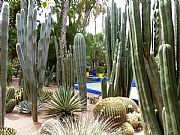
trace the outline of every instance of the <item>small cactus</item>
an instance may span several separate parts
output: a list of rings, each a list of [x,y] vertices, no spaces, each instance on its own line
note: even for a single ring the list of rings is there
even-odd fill
[[[126,122],[124,123],[123,123],[119,129],[117,131],[119,135],[121,134],[122,135],[134,135],[134,130],[132,126],[130,126],[132,125],[127,122]]]
[[[134,129],[136,129],[138,127],[139,123],[138,122],[138,117],[134,114],[130,113],[126,115],[126,121],[130,124],[131,124]]]
[[[15,90],[13,88],[9,88],[6,93],[6,102],[9,102],[10,99],[15,99]]]
[[[12,112],[14,108],[16,105],[16,100],[14,99],[10,99],[8,103],[6,103],[6,113],[8,113]]]

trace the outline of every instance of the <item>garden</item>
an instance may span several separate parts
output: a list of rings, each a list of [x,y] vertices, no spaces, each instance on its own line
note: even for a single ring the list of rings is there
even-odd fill
[[[1,0],[0,3],[0,135],[111,135],[180,135],[180,115],[178,115],[180,107],[180,34],[180,1],[164,0],[126,0],[120,1],[110,0],[14,0]],[[94,33],[90,33],[87,29],[90,25],[93,19],[93,25]],[[102,19],[102,26],[97,21],[100,16]],[[103,27],[101,32],[97,32],[99,27]]]

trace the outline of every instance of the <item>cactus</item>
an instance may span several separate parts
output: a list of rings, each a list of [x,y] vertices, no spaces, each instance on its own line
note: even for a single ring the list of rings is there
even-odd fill
[[[1,48],[0,53],[0,57],[1,61],[0,66],[1,70],[0,71],[0,128],[3,128],[4,126],[4,120],[5,110],[6,98],[6,94],[7,78],[7,63],[8,47],[8,33],[9,17],[9,4],[7,2],[3,2],[2,8],[0,16],[0,48]]]
[[[44,82],[44,80],[46,65],[48,54],[49,45],[49,41],[51,29],[51,13],[48,13],[48,14],[45,21],[41,25],[40,38],[38,43],[37,45],[36,25],[37,11],[34,7],[34,1],[32,0],[30,2],[29,0],[28,10],[27,21],[27,25],[26,22],[25,13],[23,8],[22,8],[20,13],[17,14],[17,21],[18,41],[16,48],[17,52],[20,63],[23,73],[23,77],[27,80],[29,88],[28,89],[24,89],[24,91],[28,97],[28,98],[32,103],[32,113],[33,121],[37,123],[37,92],[42,89]]]
[[[14,108],[16,105],[16,100],[14,99],[10,99],[6,104],[6,113],[8,113],[12,112]]]
[[[122,124],[117,131],[118,134],[127,135],[134,135],[134,130],[132,126],[130,126],[132,125],[127,122],[126,122]]]
[[[108,97],[110,98],[103,99],[95,105],[95,106],[93,110],[94,116],[97,117],[97,116],[103,119],[106,119],[111,118],[112,122],[115,123],[121,124],[125,122],[126,118],[126,108],[123,102],[120,101],[113,97]]]
[[[133,65],[134,72],[136,77],[137,85],[139,92],[142,113],[143,119],[143,125],[149,125],[149,130],[150,128],[152,134],[160,135],[165,134],[171,134],[176,135],[180,134],[180,130],[179,125],[180,118],[177,113],[179,110],[179,88],[180,84],[179,77],[179,38],[179,28],[180,23],[179,21],[180,15],[179,13],[180,9],[180,5],[179,0],[175,2],[175,19],[172,18],[172,8],[171,1],[167,0],[160,0],[155,1],[158,6],[153,9],[159,12],[160,10],[160,15],[154,16],[153,20],[158,21],[157,24],[151,25],[151,18],[150,14],[151,0],[139,1],[130,0],[128,5],[128,14],[130,27],[130,33],[129,33],[132,50],[131,50]],[[155,57],[158,51],[159,59],[159,69],[155,61]],[[158,38],[162,38],[162,44],[160,47],[160,42]],[[173,19],[177,25],[177,27],[173,25]],[[153,43],[153,50],[150,50],[151,47],[151,43]],[[151,28],[152,28],[155,33],[151,34]],[[145,127],[145,134],[149,134]],[[140,9],[140,4],[142,4],[142,8]],[[156,34],[157,38],[154,38]],[[177,54],[177,60],[175,59]],[[157,51],[158,46],[159,50]],[[153,52],[153,54],[150,53]]]
[[[6,93],[6,102],[7,102],[11,99],[15,99],[15,89],[11,88],[9,88]]]
[[[53,74],[55,66],[53,65],[50,71],[50,67],[48,66],[47,70],[45,72],[45,77],[44,86],[47,87],[49,86],[49,82],[52,81],[52,80],[54,76],[54,74]]]
[[[20,102],[18,107],[19,107],[21,113],[23,113],[27,114],[32,113],[32,102],[28,101],[29,100],[25,100]],[[42,108],[42,105],[41,101],[37,100],[37,111]]]
[[[77,78],[78,84],[79,93],[81,100],[85,100],[86,102],[87,103],[87,94],[86,87],[87,89],[86,84],[86,45],[84,37],[81,33],[77,33],[74,38],[74,49],[75,65]],[[85,105],[87,108],[87,104]]]
[[[131,55],[129,38],[127,35],[127,10],[125,10],[122,14],[121,12],[121,8],[117,8],[116,5],[113,0],[112,2],[111,9],[107,9],[107,16],[105,19],[105,36],[107,52],[107,67],[108,71],[109,85],[106,93],[104,88],[103,90],[103,94],[107,93],[107,97],[112,97],[118,96],[129,97],[132,79],[132,72]],[[121,18],[122,15],[122,20]]]
[[[56,66],[56,78],[58,87],[62,86],[68,89],[69,88],[74,88],[74,59],[73,48],[70,44],[69,47],[70,48],[64,48],[64,49],[63,51],[61,47],[60,50],[58,45],[56,35],[54,38],[56,50],[57,63]]]
[[[15,93],[15,89],[11,88],[9,88],[6,93],[6,113],[8,113],[12,112],[16,105]]]
[[[103,77],[102,80],[101,85],[102,99],[107,98],[107,86],[106,77]]]

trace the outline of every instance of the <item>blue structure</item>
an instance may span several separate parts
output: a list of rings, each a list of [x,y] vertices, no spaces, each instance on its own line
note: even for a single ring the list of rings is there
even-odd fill
[[[88,78],[90,81],[85,84],[90,84],[94,83],[96,85],[100,85],[100,83],[102,80],[102,78],[96,77],[88,77]],[[87,92],[94,94],[100,95],[101,94],[101,90],[89,88],[87,88]],[[135,88],[135,93],[136,91],[136,83],[133,79],[132,84],[132,88]],[[138,99],[136,99],[137,97],[134,98],[134,97],[135,96],[131,97],[138,105]],[[75,89],[78,90],[78,85],[79,84],[75,83]],[[108,79],[107,80],[108,82]]]

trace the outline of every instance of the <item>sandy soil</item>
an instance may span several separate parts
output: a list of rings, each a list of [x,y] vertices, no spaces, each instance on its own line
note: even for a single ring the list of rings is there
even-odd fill
[[[18,135],[38,135],[38,133],[42,123],[48,119],[46,118],[45,117],[45,113],[42,111],[41,110],[38,114],[38,123],[34,123],[32,120],[32,117],[29,115],[20,113],[17,107],[13,110],[13,112],[6,114],[5,119],[5,127],[10,127],[15,129],[18,133]],[[18,88],[18,80],[17,78],[13,78],[13,83],[11,87]],[[50,84],[50,87],[46,87],[44,88],[50,90],[54,91],[56,87],[56,85],[54,84]],[[88,107],[87,113],[92,112],[94,105],[90,104],[89,103],[87,109]],[[144,135],[143,132],[139,132],[141,133],[136,133],[136,135]],[[92,94],[88,93],[88,96],[93,96]]]

